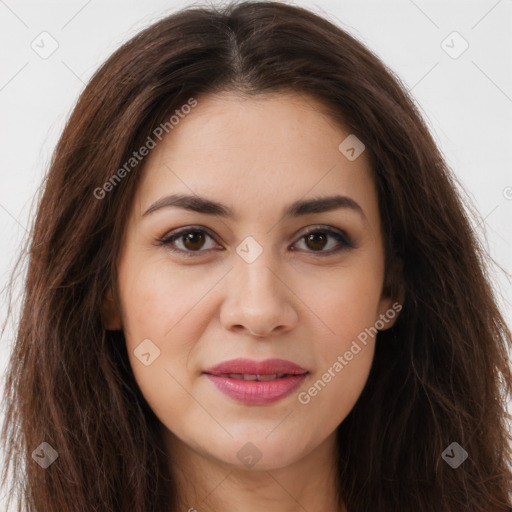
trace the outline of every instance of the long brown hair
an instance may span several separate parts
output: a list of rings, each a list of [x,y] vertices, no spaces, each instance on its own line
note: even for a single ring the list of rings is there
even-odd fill
[[[339,495],[350,511],[511,511],[512,473],[506,404],[512,392],[512,377],[506,352],[512,337],[496,304],[488,274],[489,256],[471,227],[470,216],[455,181],[412,99],[391,71],[376,56],[342,29],[305,9],[278,2],[245,2],[222,7],[187,8],[152,25],[120,48],[99,69],[81,95],[56,148],[40,199],[28,246],[28,269],[21,312],[5,388],[6,417],[2,437],[7,455],[3,486],[12,468],[13,496],[20,494],[19,510],[43,512],[82,511],[163,512],[176,506],[177,489],[168,472],[157,419],[141,395],[131,371],[122,332],[105,331],[99,307],[107,290],[117,282],[115,264],[127,214],[144,164],[137,164],[99,198],[97,191],[115,175],[154,130],[190,99],[230,89],[248,95],[294,90],[310,95],[327,106],[332,119],[349,128],[366,146],[377,187],[385,246],[387,292],[406,291],[401,314],[393,328],[378,334],[374,363],[365,389],[350,414],[338,428]],[[31,455],[44,441],[58,453],[58,459],[44,471]],[[469,454],[460,467],[452,468],[441,455],[455,441]]]

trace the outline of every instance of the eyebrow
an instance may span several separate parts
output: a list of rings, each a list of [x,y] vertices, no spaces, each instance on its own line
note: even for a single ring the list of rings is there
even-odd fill
[[[173,194],[162,198],[153,203],[142,215],[143,217],[163,208],[172,207],[176,207],[200,213],[219,216],[226,218],[236,218],[234,210],[223,204],[206,198],[195,195]],[[283,213],[283,218],[289,218],[302,216],[310,214],[328,212],[337,209],[348,209],[358,213],[365,221],[366,219],[363,210],[357,202],[349,197],[341,195],[335,195],[333,196],[323,197],[296,201],[286,207]]]

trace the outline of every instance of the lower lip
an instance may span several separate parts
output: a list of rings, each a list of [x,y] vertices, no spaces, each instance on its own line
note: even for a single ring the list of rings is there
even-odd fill
[[[238,402],[250,405],[263,405],[279,401],[290,394],[301,385],[307,374],[295,375],[268,381],[248,381],[207,374],[206,375],[210,380],[222,393]]]

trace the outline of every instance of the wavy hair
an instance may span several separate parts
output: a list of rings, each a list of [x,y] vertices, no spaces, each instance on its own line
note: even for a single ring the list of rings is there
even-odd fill
[[[123,333],[104,330],[100,306],[106,291],[117,283],[116,260],[128,211],[144,164],[140,162],[100,200],[95,191],[109,180],[161,123],[191,98],[230,90],[249,96],[297,90],[325,104],[332,119],[351,130],[365,144],[377,190],[385,247],[385,286],[391,295],[405,291],[402,311],[394,327],[378,334],[373,365],[366,386],[353,409],[337,429],[338,493],[350,512],[379,511],[510,512],[512,483],[508,401],[512,393],[512,378],[507,351],[512,345],[511,334],[498,307],[489,276],[490,258],[471,225],[473,210],[443,158],[409,92],[377,56],[337,25],[305,9],[280,2],[242,2],[222,6],[186,8],[153,24],[124,44],[100,67],[81,94],[56,147],[37,202],[37,211],[27,243],[28,266],[14,342],[6,377],[4,400],[6,416],[1,435],[7,458],[2,485],[12,476],[12,497],[19,494],[18,511],[51,512],[161,512],[176,507],[179,489],[168,473],[159,422],[139,390],[129,365]],[[59,459],[43,471],[32,455],[44,440],[56,450]],[[443,461],[442,452],[456,441],[469,455],[457,470]]]

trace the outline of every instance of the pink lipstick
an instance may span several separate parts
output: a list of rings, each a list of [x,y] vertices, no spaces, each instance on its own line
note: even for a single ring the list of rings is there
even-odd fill
[[[216,387],[227,396],[238,402],[250,405],[263,405],[275,402],[287,396],[300,386],[309,372],[295,363],[281,359],[269,359],[261,361],[246,359],[236,359],[226,361],[208,369],[203,372]]]

